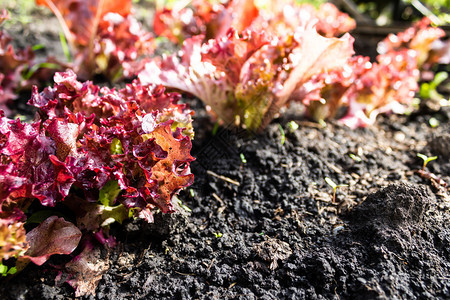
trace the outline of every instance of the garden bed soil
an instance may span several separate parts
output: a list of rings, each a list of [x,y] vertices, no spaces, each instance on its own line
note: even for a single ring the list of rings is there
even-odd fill
[[[434,115],[443,121],[436,129],[428,126],[429,115],[396,116],[382,117],[377,125],[370,128],[352,130],[335,122],[322,129],[315,124],[301,119],[296,121],[302,126],[293,132],[286,131],[284,145],[278,123],[285,128],[286,123],[295,112],[295,107],[288,111],[285,118],[275,120],[262,135],[250,136],[244,131],[222,128],[212,136],[213,124],[208,118],[198,103],[197,116],[194,123],[197,135],[193,145],[193,155],[198,158],[191,166],[196,177],[193,186],[178,195],[183,204],[174,215],[157,214],[153,225],[137,220],[112,228],[120,244],[102,256],[108,267],[92,295],[81,298],[106,299],[353,299],[384,299],[448,299],[450,295],[450,201],[447,188],[440,184],[450,181],[448,108]],[[30,266],[11,280],[2,283],[0,291],[4,299],[65,299],[74,297],[74,291],[66,282],[54,280],[59,273],[52,267],[59,262],[56,257],[41,267]],[[441,178],[441,183],[421,177],[413,170],[421,169],[421,160],[415,156],[418,152],[439,155],[439,159],[428,164],[427,169]],[[323,181],[326,176],[338,183],[350,186],[338,189],[336,202],[332,204],[332,189]]]
[[[299,107],[294,106],[287,110],[283,118],[275,119],[261,135],[254,135],[224,125],[213,135],[214,125],[199,102],[191,99],[190,103],[196,111],[194,126],[196,133],[191,154],[197,159],[191,165],[195,178],[194,185],[178,194],[181,202],[176,213],[170,215],[156,214],[154,225],[141,220],[128,221],[123,226],[113,225],[110,232],[117,237],[118,246],[97,253],[101,259],[92,261],[92,274],[83,274],[88,278],[99,278],[97,287],[87,280],[84,290],[91,292],[80,299],[430,299],[450,299],[450,199],[445,182],[450,182],[450,143],[449,106],[436,111],[423,110],[408,116],[380,116],[377,124],[369,128],[352,130],[335,122],[328,123],[325,129],[300,117]],[[40,267],[30,265],[16,276],[0,283],[1,299],[66,299],[75,297],[75,291],[65,282],[66,276],[55,268],[66,258],[56,256]],[[429,163],[426,169],[440,179],[429,179],[415,172],[423,166],[416,154],[420,152],[429,155],[438,155],[438,159]],[[332,203],[332,188],[324,181],[329,176],[335,183],[348,185],[337,190],[336,202]],[[294,119],[301,127],[290,133],[287,123]],[[428,124],[431,116],[441,121],[434,129]]]

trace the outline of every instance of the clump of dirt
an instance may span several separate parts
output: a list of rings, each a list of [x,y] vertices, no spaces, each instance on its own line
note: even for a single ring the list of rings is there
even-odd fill
[[[349,214],[348,232],[344,232],[341,237],[336,237],[336,242],[335,256],[340,257],[338,270],[347,269],[352,271],[346,281],[348,297],[412,298],[433,298],[438,297],[447,298],[450,292],[450,284],[447,278],[450,265],[448,247],[450,240],[448,224],[450,218],[447,210],[441,209],[437,204],[436,198],[428,187],[414,185],[406,183],[399,183],[387,187],[375,193],[368,196],[366,200]],[[355,253],[360,260],[366,261],[362,265],[354,263]],[[350,256],[349,249],[354,254]]]
[[[417,226],[421,224],[423,220],[423,215],[430,205],[430,202],[435,201],[434,196],[431,192],[423,187],[418,187],[414,185],[406,184],[397,184],[388,186],[388,187],[368,196],[364,202],[353,210],[351,215],[354,222],[370,224],[377,224],[382,227],[396,227],[401,226],[405,227]]]

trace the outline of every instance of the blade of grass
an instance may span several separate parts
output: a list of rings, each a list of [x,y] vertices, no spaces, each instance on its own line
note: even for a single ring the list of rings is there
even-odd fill
[[[59,37],[60,35],[60,40],[62,49],[66,58],[68,62],[72,62],[72,60],[69,48],[65,35],[61,32],[60,31]]]
[[[45,45],[41,44],[37,44],[35,45],[31,48],[33,51],[35,51],[45,48]]]
[[[43,63],[36,64],[32,66],[29,70],[23,77],[26,80],[31,78],[36,72],[37,71],[42,68],[53,69],[60,69],[61,67],[59,64],[43,62]]]

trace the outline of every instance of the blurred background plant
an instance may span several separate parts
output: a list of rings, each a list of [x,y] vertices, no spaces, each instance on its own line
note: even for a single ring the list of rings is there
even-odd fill
[[[32,16],[33,11],[37,9],[43,12],[43,8],[37,8],[33,0],[18,0],[14,1],[6,0],[0,0],[0,9],[3,8],[7,9],[10,13],[14,11],[14,17],[4,22],[7,26],[8,23],[18,23],[27,24],[33,22],[34,20]]]
[[[377,25],[386,25],[401,21],[416,21],[425,16],[429,17],[436,25],[445,25],[450,23],[450,0],[394,0],[396,1],[386,0],[371,1],[363,0],[332,0],[333,3],[339,6],[344,6],[347,10],[352,7],[375,21]]]

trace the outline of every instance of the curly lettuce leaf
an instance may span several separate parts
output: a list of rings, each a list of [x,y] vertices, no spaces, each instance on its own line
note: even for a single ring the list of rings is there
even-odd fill
[[[24,257],[29,259],[34,263],[38,265],[44,264],[52,254],[71,254],[76,248],[80,241],[82,233],[74,224],[64,220],[64,218],[60,218],[53,216],[45,220],[37,227],[26,234],[26,239],[29,244],[29,249],[25,252]]]

